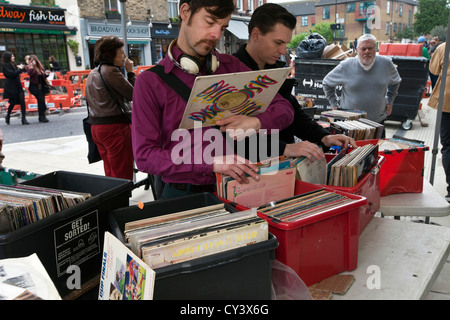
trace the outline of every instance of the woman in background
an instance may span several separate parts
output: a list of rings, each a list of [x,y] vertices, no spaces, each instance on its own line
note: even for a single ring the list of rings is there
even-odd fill
[[[133,68],[133,62],[127,58],[124,52],[124,42],[118,37],[105,36],[95,43],[94,63],[99,66],[92,70],[87,79],[86,88],[86,96],[92,135],[104,164],[105,175],[108,176],[133,180],[134,170],[134,159],[132,150],[131,131],[131,114],[127,114],[126,104],[132,101],[134,83],[136,78]],[[127,70],[127,79],[121,71],[122,66]]]
[[[48,77],[42,64],[39,60],[36,55],[30,55],[29,59],[29,63],[27,67],[27,71],[30,77],[29,91],[37,100],[38,106],[39,122],[44,122],[44,123],[49,121],[46,117],[46,112],[47,108],[45,100],[45,96],[50,91],[46,83],[46,78]]]
[[[3,53],[3,73],[5,77],[3,99],[9,99],[9,105],[5,119],[6,124],[10,125],[10,116],[13,109],[16,104],[19,104],[20,106],[22,118],[22,124],[27,125],[29,124],[26,118],[26,109],[24,93],[20,78],[20,74],[25,71],[25,66],[21,63],[18,67],[15,62],[15,56],[11,52],[7,51]]]
[[[52,54],[50,57],[49,55],[49,59],[50,65],[49,63],[50,69],[50,71],[54,72],[58,72],[60,71],[60,67],[59,64],[56,59]]]

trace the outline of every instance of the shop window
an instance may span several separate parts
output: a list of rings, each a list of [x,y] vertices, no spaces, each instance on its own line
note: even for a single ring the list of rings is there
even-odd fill
[[[135,66],[139,66],[144,65],[144,46],[146,45],[140,44],[130,44],[129,47],[129,60],[130,58],[133,62]]]
[[[153,57],[153,63],[156,64],[162,59],[166,56],[169,44],[170,44],[171,40],[172,39],[155,39],[155,54]]]
[[[40,60],[47,69],[49,68],[49,63],[48,58],[50,55],[54,55],[61,65],[61,70],[68,70],[67,53],[66,48],[65,37],[61,35],[33,34],[22,33],[4,33],[0,35],[0,51],[10,51],[14,53],[17,62],[25,62],[25,56],[31,54],[36,54]]]

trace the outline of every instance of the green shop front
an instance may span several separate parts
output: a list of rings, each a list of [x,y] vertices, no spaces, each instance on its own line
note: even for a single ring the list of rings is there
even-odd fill
[[[73,35],[77,33],[76,27],[66,26],[65,9],[59,7],[55,8],[0,4],[0,55],[9,50],[15,55],[17,63],[23,63],[26,55],[32,54],[36,54],[47,69],[49,69],[49,56],[53,55],[60,64],[62,72],[70,70],[66,41],[66,36]]]

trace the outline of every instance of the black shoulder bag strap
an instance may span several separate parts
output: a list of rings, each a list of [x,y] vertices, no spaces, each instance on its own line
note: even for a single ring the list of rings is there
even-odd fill
[[[189,98],[191,90],[188,86],[172,73],[166,74],[162,65],[157,65],[153,67],[146,70],[151,71],[155,73],[164,81],[176,92],[187,102]],[[155,175],[151,175],[152,190],[155,190],[156,195],[155,199],[159,199],[161,197],[164,187],[164,183],[161,178],[161,176]]]
[[[168,74],[164,72],[164,67],[161,65],[157,65],[147,70],[155,73],[170,86],[187,102],[189,99],[191,89],[183,82],[176,76],[172,73],[168,73]]]
[[[118,106],[122,113],[123,113],[130,123],[131,123],[131,120],[129,116],[126,111],[122,108],[122,106],[119,102],[116,97],[112,92],[106,83],[101,73],[101,65],[102,67],[101,63],[98,67],[98,71],[100,76],[100,78],[104,86],[107,90],[112,99],[113,99]]]

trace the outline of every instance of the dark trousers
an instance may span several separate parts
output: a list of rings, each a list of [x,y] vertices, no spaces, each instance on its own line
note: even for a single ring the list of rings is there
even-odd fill
[[[447,194],[450,195],[450,113],[442,112],[441,126],[440,131],[440,136],[442,147],[441,151],[442,155],[442,162],[444,170],[446,176],[447,188]]]
[[[7,113],[8,117],[10,115],[15,105],[19,104],[20,105],[21,113],[23,119],[25,118],[26,110],[25,100],[24,93],[23,91],[20,91],[16,96],[12,97],[10,97],[8,101],[9,103],[9,105]]]
[[[181,191],[173,188],[167,184],[165,184],[163,188],[163,191],[160,199],[169,199],[181,197],[189,195],[192,195],[193,193],[185,191]]]
[[[38,113],[40,118],[45,117],[45,113],[47,109],[46,103],[45,100],[45,93],[41,90],[38,89],[38,85],[36,84],[31,84],[30,82],[29,91],[37,100],[38,108]]]
[[[439,75],[435,75],[430,72],[429,73],[431,84],[431,89],[434,89],[436,83],[439,77]]]

